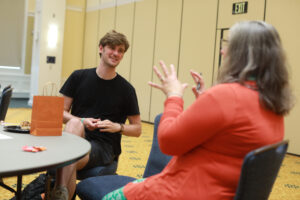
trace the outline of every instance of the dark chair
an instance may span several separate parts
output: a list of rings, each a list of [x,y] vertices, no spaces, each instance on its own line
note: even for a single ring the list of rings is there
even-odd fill
[[[11,85],[7,85],[7,86],[3,88],[0,98],[0,102],[1,100],[1,99],[5,91],[11,88]],[[0,85],[0,87],[1,87],[1,86]]]
[[[4,87],[1,94],[0,99],[1,99],[5,91],[11,88],[11,85],[8,85]]]
[[[6,116],[6,115],[9,105],[12,94],[12,89],[10,84],[3,89],[0,101],[0,121],[4,121]],[[14,190],[5,184],[4,183],[2,177],[0,179],[0,186],[12,192],[16,192]]]
[[[240,178],[238,186],[234,200],[267,200],[271,191],[284,157],[287,150],[288,145],[288,141],[283,141],[278,143],[270,145],[265,146],[250,152],[245,156],[243,164]]]
[[[7,86],[3,88],[2,93],[2,94],[7,90],[11,88],[11,85],[7,85]]]
[[[11,88],[6,89],[5,91],[3,90],[0,103],[0,121],[4,121],[6,116],[6,114],[8,109],[12,94],[13,89]]]
[[[103,196],[110,192],[123,186],[132,181],[136,180],[135,178],[126,176],[116,175],[110,175],[106,176],[103,176],[88,178],[78,183],[76,190],[77,195],[83,200],[101,200]],[[143,176],[145,178],[161,172],[170,160],[172,157],[164,154],[160,151],[157,138],[157,130],[160,120],[162,114],[158,114],[155,119],[154,126],[153,141],[150,153],[145,170]]]
[[[82,170],[77,171],[77,180],[82,180],[93,177],[109,175],[116,175],[116,173],[118,165],[118,156],[111,164],[104,166],[98,166],[93,168]],[[50,185],[51,178],[55,180],[54,176],[55,177],[56,170],[55,168],[47,171],[47,185]],[[72,198],[72,200],[75,200],[76,194],[76,192]]]
[[[288,146],[288,140],[274,144],[265,146],[250,152],[245,156],[242,167],[240,179],[234,200],[267,200],[276,178]],[[124,186],[128,183],[135,180],[135,178],[126,176],[114,175],[109,176],[105,176],[89,178],[78,183],[76,190],[78,196],[83,200],[101,200],[103,196],[114,190]],[[157,128],[161,115],[158,115],[155,120],[153,142],[147,165],[143,177],[147,177],[160,172],[170,160],[171,156],[164,155],[159,148],[157,140]]]
[[[115,175],[117,170],[118,162],[118,158],[116,158],[111,164],[104,166],[98,166],[93,168],[81,170],[77,171],[77,178],[78,180],[82,180],[88,178],[98,176],[111,175]],[[51,169],[47,171],[48,175],[52,176],[50,177],[55,177],[56,169]]]
[[[100,166],[89,169],[83,170],[79,170],[77,173],[77,178],[78,180],[82,180],[88,178],[98,176],[111,175],[115,175],[117,170],[118,162],[118,157],[117,159],[113,161],[110,165],[104,166]]]

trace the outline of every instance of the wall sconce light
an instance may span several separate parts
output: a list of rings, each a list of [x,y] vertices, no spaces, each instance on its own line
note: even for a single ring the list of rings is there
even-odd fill
[[[48,39],[48,47],[51,48],[55,48],[57,44],[58,36],[58,26],[55,24],[50,24],[49,27],[48,32],[48,36],[47,41]]]

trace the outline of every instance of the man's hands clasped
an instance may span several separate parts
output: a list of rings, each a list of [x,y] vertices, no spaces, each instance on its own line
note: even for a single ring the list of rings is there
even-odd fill
[[[84,127],[91,131],[95,130],[97,128],[97,124],[99,120],[100,122],[100,119],[90,118],[83,118],[85,119],[81,119],[82,124],[83,122]]]
[[[99,129],[100,132],[108,132],[113,133],[120,132],[121,128],[122,128],[120,124],[119,123],[115,123],[109,120],[103,120],[103,121],[99,119],[89,118],[85,118],[82,122],[85,127],[86,128],[91,131],[96,130],[94,129]]]

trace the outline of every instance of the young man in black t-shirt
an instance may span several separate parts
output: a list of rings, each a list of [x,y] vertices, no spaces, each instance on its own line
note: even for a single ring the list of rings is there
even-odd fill
[[[70,199],[73,195],[76,185],[76,170],[86,169],[98,166],[110,164],[121,152],[121,135],[139,137],[141,133],[141,123],[139,110],[136,93],[132,85],[116,72],[116,68],[122,59],[129,46],[127,39],[124,35],[115,31],[110,31],[99,42],[100,63],[96,68],[76,70],[72,73],[63,86],[60,91],[64,96],[64,115],[65,131],[85,138],[92,144],[91,152],[86,156],[77,162],[58,170],[56,184],[51,199]],[[127,118],[130,124],[124,124]]]

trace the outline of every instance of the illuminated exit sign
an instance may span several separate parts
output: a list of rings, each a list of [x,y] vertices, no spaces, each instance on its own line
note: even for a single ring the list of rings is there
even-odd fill
[[[243,2],[233,3],[232,12],[232,14],[243,14],[247,13],[248,6],[248,2],[246,1],[247,2]]]

